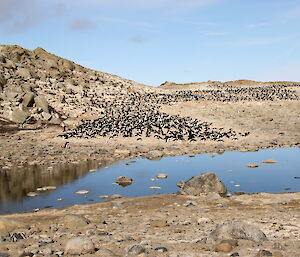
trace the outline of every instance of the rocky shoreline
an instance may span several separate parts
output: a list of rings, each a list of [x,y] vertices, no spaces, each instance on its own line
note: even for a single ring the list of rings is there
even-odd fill
[[[70,207],[61,209],[43,210],[33,213],[29,213],[1,216],[0,220],[1,240],[0,253],[4,256],[71,256],[72,254],[86,256],[189,256],[193,257],[212,256],[216,257],[229,256],[247,256],[251,257],[262,256],[299,256],[300,238],[300,193],[282,194],[268,194],[264,193],[250,195],[234,196],[223,198],[214,193],[201,196],[171,195],[161,195],[148,197],[128,198],[121,198],[97,204]]]

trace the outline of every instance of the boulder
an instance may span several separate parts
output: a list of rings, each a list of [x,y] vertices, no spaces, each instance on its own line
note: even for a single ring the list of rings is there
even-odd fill
[[[83,227],[91,223],[90,222],[90,221],[84,217],[80,215],[70,214],[65,216],[64,215],[63,220],[64,226],[68,228],[74,228]]]
[[[4,89],[3,88],[7,82],[4,76],[0,74],[0,89]]]
[[[41,95],[34,97],[34,101],[36,105],[37,108],[41,108],[44,112],[49,113],[49,105],[45,97]]]
[[[6,59],[5,56],[1,55],[0,56],[0,63],[6,63]]]
[[[29,228],[28,227],[25,223],[21,222],[18,221],[14,219],[4,218],[0,218],[0,232],[10,232],[19,229]]]
[[[162,151],[156,150],[151,150],[153,151],[149,151],[146,155],[146,158],[152,160],[158,160],[162,158],[163,156],[164,155]]]
[[[28,93],[27,92],[23,98],[22,103],[25,107],[33,107],[34,101],[34,94],[29,92]]]
[[[116,183],[122,186],[127,186],[132,184],[133,180],[134,179],[123,176],[121,176],[116,179]]]
[[[75,65],[71,62],[69,61],[64,61],[62,65],[63,65],[63,66],[66,70],[70,70],[73,71],[75,69]]]
[[[258,228],[256,226],[241,222],[230,221],[222,224],[219,224],[214,231],[213,230],[209,236],[209,239],[215,241],[219,241],[229,239],[239,239],[248,240],[256,242],[266,241],[268,240],[265,234]]]
[[[27,111],[16,108],[16,109],[13,110],[11,114],[11,119],[13,122],[20,123],[25,123],[25,122],[30,115],[31,114]]]
[[[227,191],[225,186],[219,179],[216,173],[212,172],[208,172],[193,177],[185,182],[182,188],[181,193],[182,193],[190,195],[199,195],[204,193],[209,194],[207,193],[213,192],[217,193],[223,196],[227,193]]]
[[[89,254],[93,254],[95,251],[95,246],[93,242],[89,238],[85,237],[76,237],[67,241],[65,248],[65,253],[73,255]]]
[[[45,65],[47,69],[58,69],[58,65],[57,61],[51,58],[49,58],[48,60],[47,58]]]
[[[52,116],[52,115],[46,112],[42,112],[41,114],[44,120],[48,121],[51,120]]]
[[[16,74],[20,77],[24,79],[27,79],[31,78],[31,73],[29,69],[25,68],[19,68],[16,72]]]

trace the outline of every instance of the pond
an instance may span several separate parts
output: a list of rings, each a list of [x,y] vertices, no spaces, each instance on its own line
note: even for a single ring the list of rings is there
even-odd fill
[[[157,194],[174,193],[180,189],[176,186],[177,182],[188,179],[204,172],[212,171],[217,173],[220,179],[226,186],[229,192],[243,192],[247,193],[264,192],[276,193],[300,191],[300,148],[267,149],[254,152],[239,152],[235,151],[219,154],[215,153],[190,156],[165,157],[158,161],[141,158],[109,164],[101,161],[84,163],[79,165],[65,165],[54,167],[47,167],[17,168],[13,171],[0,172],[0,214],[22,212],[45,208],[58,208],[66,206],[104,201],[100,196],[118,194],[127,197],[143,196]],[[115,179],[120,176],[125,176],[133,179],[133,183],[126,187],[115,185]],[[169,176],[164,179],[156,179],[156,175],[163,172]],[[271,160],[275,160],[275,163],[263,163],[263,160]],[[256,168],[247,167],[248,164],[258,164]],[[75,194],[81,190],[89,191],[85,194]],[[52,186],[43,191],[47,186]]]

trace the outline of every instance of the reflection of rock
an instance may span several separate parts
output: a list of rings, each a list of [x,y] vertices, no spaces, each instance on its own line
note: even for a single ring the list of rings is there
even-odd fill
[[[86,174],[89,170],[98,166],[98,161],[90,161],[85,163],[77,164],[69,164],[53,166],[53,170],[52,168],[51,171],[43,172],[48,168],[41,166],[26,166],[21,169],[17,167],[9,171],[2,170],[0,173],[0,202],[6,202],[10,200],[20,200],[28,195],[26,194],[30,192],[35,192],[37,188],[45,188],[45,187],[49,190],[49,185],[56,187],[73,181]],[[107,166],[107,162],[103,161],[101,167]]]
[[[121,176],[116,179],[116,183],[122,186],[126,186],[131,185],[133,181],[132,178],[130,178],[123,176]]]
[[[183,187],[181,191],[182,193],[192,195],[198,195],[204,193],[216,192],[217,193],[221,195],[225,195],[227,191],[225,186],[219,179],[216,173],[210,172],[206,173],[204,173],[193,177],[185,182]]]

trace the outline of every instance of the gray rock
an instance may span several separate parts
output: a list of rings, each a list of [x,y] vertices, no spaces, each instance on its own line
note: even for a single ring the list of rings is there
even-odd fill
[[[6,59],[5,56],[1,55],[0,56],[0,63],[6,63]]]
[[[29,69],[23,68],[19,68],[16,72],[17,75],[22,78],[27,79],[31,78],[31,73]]]
[[[133,180],[134,179],[123,176],[121,176],[116,179],[116,183],[122,186],[127,186],[132,184]]]
[[[146,248],[140,245],[133,245],[128,251],[129,254],[132,255],[138,255],[146,252]]]
[[[93,254],[95,251],[95,246],[93,242],[89,238],[85,237],[76,237],[67,241],[65,248],[65,253],[73,255],[88,254]]]
[[[90,221],[84,217],[79,215],[71,214],[64,216],[63,221],[65,226],[69,228],[74,228],[83,227],[91,223],[90,222]]]
[[[182,188],[181,193],[187,194],[190,195],[199,195],[203,193],[208,193],[213,192],[217,193],[221,195],[225,195],[227,191],[225,186],[219,179],[216,173],[210,172],[206,173],[204,173],[193,177],[185,182]]]
[[[43,118],[43,119],[49,121],[52,117],[52,115],[46,112],[42,112],[42,114],[41,114]]]
[[[56,60],[52,59],[49,58],[49,60],[48,58],[45,65],[47,69],[58,69],[58,64]]]
[[[209,236],[209,240],[216,241],[224,240],[229,239],[239,239],[248,240],[256,242],[266,241],[268,240],[265,234],[258,228],[256,226],[245,223],[239,222],[230,221],[223,224],[219,224],[216,228]]]
[[[34,100],[37,108],[40,108],[45,112],[49,113],[49,105],[45,97],[41,95],[39,96],[34,97]]]
[[[25,123],[25,122],[30,115],[31,114],[27,111],[21,110],[17,108],[13,110],[11,115],[11,119],[13,122],[20,123]]]
[[[62,121],[59,117],[57,113],[55,115],[54,114],[50,120],[50,122],[51,124],[60,125]]]
[[[65,69],[73,71],[75,68],[74,64],[72,62],[68,61],[64,61],[63,64],[63,66]]]
[[[11,254],[5,253],[0,253],[0,257],[9,257],[10,255]]]
[[[0,74],[0,89],[3,89],[4,86],[7,82],[3,75]]]
[[[153,160],[157,160],[163,157],[163,155],[164,155],[162,151],[156,150],[151,150],[153,151],[149,151],[146,156],[147,159]]]
[[[22,103],[25,107],[32,107],[34,103],[34,94],[29,92],[28,93],[27,92],[23,98]]]

